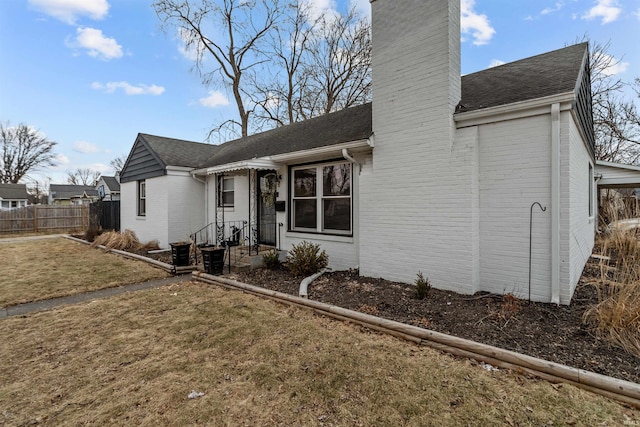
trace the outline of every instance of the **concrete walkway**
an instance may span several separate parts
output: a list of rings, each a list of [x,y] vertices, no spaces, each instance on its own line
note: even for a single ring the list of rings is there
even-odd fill
[[[8,317],[23,315],[55,308],[66,305],[76,304],[97,299],[106,298],[130,292],[153,288],[156,288],[170,284],[183,282],[191,280],[191,274],[186,274],[168,278],[153,280],[145,282],[104,289],[83,293],[61,297],[9,306],[0,308],[0,319],[4,319]]]

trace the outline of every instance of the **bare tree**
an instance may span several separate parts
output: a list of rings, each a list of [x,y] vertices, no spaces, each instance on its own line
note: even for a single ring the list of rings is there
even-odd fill
[[[609,52],[610,42],[602,43],[590,41],[590,63],[593,115],[596,144],[595,151],[596,158],[600,160],[630,164],[640,164],[640,114],[636,105],[633,101],[625,98],[625,90],[630,86],[614,75],[613,71],[622,61],[613,57]],[[636,91],[640,97],[640,83],[636,83]]]
[[[109,164],[114,170],[114,171],[118,172],[122,171],[124,164],[126,161],[126,157],[124,156],[118,156],[110,161]]]
[[[28,172],[32,172],[40,167],[51,166],[55,164],[55,155],[53,151],[56,143],[47,139],[44,135],[37,130],[25,124],[20,124],[16,126],[12,126],[8,123],[4,124],[0,123],[0,183],[18,183]]]
[[[307,118],[336,111],[366,102],[371,99],[371,26],[352,9],[347,15],[324,15],[317,25],[316,37],[312,38],[309,44],[308,57],[304,65],[304,88],[299,101],[299,112],[302,117]]]
[[[264,81],[254,81],[254,103],[260,107],[255,112],[256,117],[267,124],[281,126],[296,122],[300,119],[300,101],[305,85],[304,62],[308,54],[309,44],[314,35],[319,19],[311,17],[309,2],[295,0],[286,5],[283,11],[283,18],[281,24],[270,34],[269,41],[265,55],[272,58],[272,63],[278,65],[270,68],[271,76],[266,85]]]
[[[80,185],[91,186],[95,185],[101,174],[100,172],[92,170],[88,168],[79,168],[74,171],[68,173],[67,180],[68,183],[74,185]]]
[[[218,81],[230,88],[238,110],[239,122],[232,119],[231,123],[241,126],[241,136],[248,136],[249,120],[252,111],[245,104],[245,75],[252,73],[254,68],[266,59],[259,55],[257,46],[274,26],[279,16],[279,2],[274,0],[157,0],[152,4],[158,16],[166,27],[176,27],[187,48],[196,53],[195,67],[206,86]],[[213,70],[205,59],[212,59],[215,64]]]

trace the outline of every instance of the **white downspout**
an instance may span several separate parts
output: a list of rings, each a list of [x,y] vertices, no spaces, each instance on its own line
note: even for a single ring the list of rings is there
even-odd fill
[[[343,148],[342,150],[342,154],[345,159],[358,166],[359,166],[359,172],[363,171],[362,170],[362,165],[359,163],[351,156],[346,148]]]
[[[561,209],[560,202],[560,139],[561,135],[560,118],[560,104],[556,103],[551,105],[551,208],[551,299],[551,303],[560,304],[560,213]]]
[[[208,180],[205,176],[205,179],[201,179],[196,177],[196,175],[192,173],[192,175],[191,173],[193,179],[204,184],[205,194],[204,200],[205,206],[205,213],[204,211],[205,219],[205,225],[209,225],[209,211],[208,194],[209,196],[208,187]]]

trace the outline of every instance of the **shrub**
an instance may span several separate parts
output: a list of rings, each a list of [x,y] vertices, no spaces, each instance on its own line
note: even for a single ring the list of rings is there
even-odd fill
[[[421,299],[425,299],[432,287],[429,280],[423,276],[423,272],[418,272],[417,277],[415,281],[415,287],[416,285],[415,294],[416,298]]]
[[[304,241],[297,245],[293,245],[287,256],[288,265],[291,273],[297,276],[307,276],[315,273],[328,265],[328,256],[324,250],[320,251],[320,245],[305,241]]]
[[[262,262],[264,267],[270,270],[275,270],[281,267],[281,262],[279,256],[279,250],[273,249],[263,254],[262,258]]]

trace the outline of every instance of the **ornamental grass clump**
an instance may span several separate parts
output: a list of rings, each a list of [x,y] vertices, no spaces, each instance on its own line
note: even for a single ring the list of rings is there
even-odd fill
[[[297,245],[293,245],[287,256],[287,261],[290,272],[296,276],[307,276],[316,273],[328,265],[328,257],[325,251],[320,249],[320,245],[305,241],[304,241]]]
[[[127,229],[122,232],[112,231],[106,232],[96,237],[91,245],[95,247],[102,245],[108,250],[114,249],[135,252],[146,252],[150,250],[159,249],[159,242],[155,240],[145,243],[141,243],[138,239],[135,233],[131,230]]]
[[[623,348],[630,353],[640,356],[640,242],[635,229],[629,230],[612,230],[598,241],[602,257],[600,264],[600,281],[596,284],[598,295],[598,304],[586,311],[584,317],[585,321],[594,325],[597,335]]]
[[[640,356],[640,231],[637,227],[639,214],[636,206],[630,204],[616,193],[608,191],[602,195],[602,205],[598,211],[601,228],[605,232],[597,237],[594,252],[598,254],[600,275],[595,284],[599,302],[584,313],[584,320],[593,326],[597,336],[625,349],[629,353]]]

